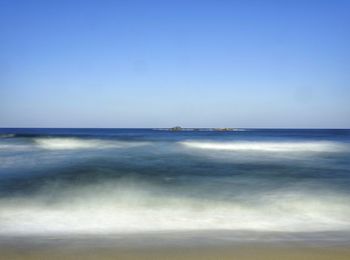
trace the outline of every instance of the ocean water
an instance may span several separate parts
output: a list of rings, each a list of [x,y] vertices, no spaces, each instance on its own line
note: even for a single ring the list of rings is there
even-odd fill
[[[152,129],[0,129],[0,236],[43,235],[78,235],[145,234],[154,232],[201,231],[249,232],[260,233],[275,232],[288,234],[324,232],[333,236],[338,232],[350,234],[350,130],[243,129],[230,132],[204,131],[188,131],[174,132]]]

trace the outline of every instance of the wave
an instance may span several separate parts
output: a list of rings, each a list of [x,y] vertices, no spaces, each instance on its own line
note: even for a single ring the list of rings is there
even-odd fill
[[[16,134],[0,134],[0,138],[11,138],[16,137]]]
[[[57,138],[53,137],[51,138],[35,138],[34,143],[41,148],[51,150],[61,150],[84,149],[96,149],[119,148],[128,148],[146,145],[150,144],[147,142],[126,141],[106,140],[92,139],[70,138]]]
[[[236,198],[229,201],[221,201],[181,196],[181,194],[170,194],[149,185],[124,183],[110,184],[98,184],[73,189],[69,188],[64,188],[59,196],[54,196],[49,188],[34,197],[5,199],[0,200],[0,234],[81,233],[97,234],[112,233],[130,233],[164,231],[231,230],[305,232],[350,230],[350,226],[348,198],[329,194],[313,194],[298,191],[261,194],[254,200],[243,201]]]
[[[343,144],[328,141],[302,142],[263,142],[259,141],[255,142],[249,141],[226,142],[194,141],[183,141],[178,143],[183,146],[188,148],[208,150],[236,151],[245,151],[268,152],[328,152],[343,151],[348,148]]]

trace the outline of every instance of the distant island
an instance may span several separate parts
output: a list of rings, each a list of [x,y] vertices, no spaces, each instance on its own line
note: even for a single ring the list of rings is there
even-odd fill
[[[244,129],[232,128],[184,128],[180,126],[173,126],[175,127],[167,128],[156,128],[152,130],[169,131],[175,132],[182,131],[220,131],[224,132],[231,131],[241,131]]]

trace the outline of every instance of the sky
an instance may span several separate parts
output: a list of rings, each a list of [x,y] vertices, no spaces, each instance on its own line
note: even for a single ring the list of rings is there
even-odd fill
[[[60,0],[45,1],[25,0],[0,0],[0,127],[171,127],[175,125],[186,127],[307,128],[350,128],[350,1],[295,0],[275,1],[267,0],[213,1],[199,0],[136,0],[120,1],[98,0],[94,1]]]

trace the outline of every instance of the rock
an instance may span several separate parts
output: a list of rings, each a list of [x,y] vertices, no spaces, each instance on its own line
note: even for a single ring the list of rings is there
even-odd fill
[[[169,129],[171,131],[182,131],[183,130],[182,127],[178,126],[176,126]]]

